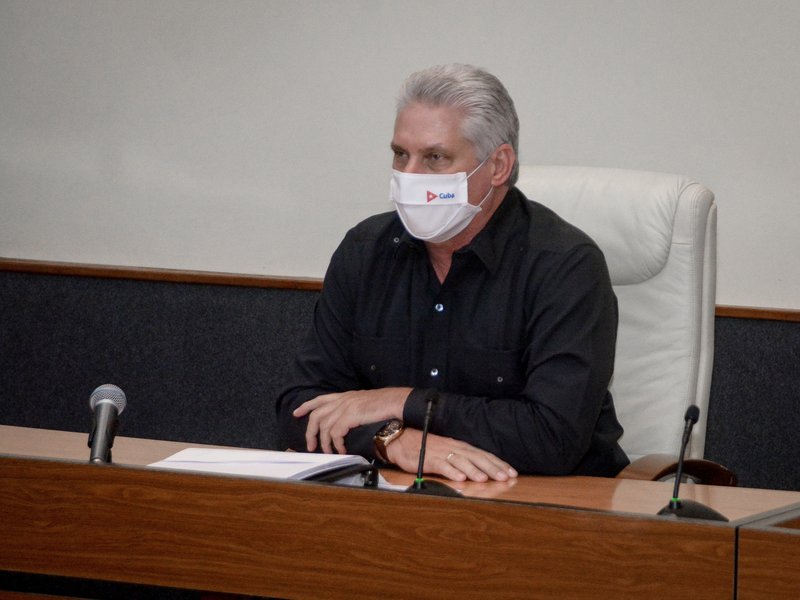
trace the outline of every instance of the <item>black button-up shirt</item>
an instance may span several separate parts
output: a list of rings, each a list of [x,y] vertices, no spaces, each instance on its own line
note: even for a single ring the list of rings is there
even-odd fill
[[[282,392],[276,405],[282,446],[304,450],[307,419],[295,419],[290,412],[306,400],[330,392],[398,386],[415,387],[404,406],[405,425],[421,429],[425,412],[424,391],[436,387],[441,395],[430,431],[462,440],[497,455],[522,473],[614,475],[629,462],[617,442],[622,433],[608,388],[613,369],[617,319],[616,303],[603,255],[591,239],[548,209],[526,199],[520,191],[512,187],[489,222],[470,244],[454,253],[446,280],[440,284],[423,244],[407,234],[395,212],[372,216],[349,231],[331,259],[310,332],[297,356],[293,383]],[[352,429],[345,439],[348,452],[373,457],[373,437],[383,422]]]

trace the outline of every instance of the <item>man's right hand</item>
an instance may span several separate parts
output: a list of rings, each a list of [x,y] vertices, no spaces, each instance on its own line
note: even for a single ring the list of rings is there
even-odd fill
[[[515,469],[494,455],[462,441],[429,433],[427,439],[424,468],[424,473],[440,475],[454,481],[462,481],[469,480],[483,482],[490,480],[505,481],[518,475]],[[387,459],[406,472],[417,473],[422,432],[416,429],[406,429],[404,433],[386,447]]]

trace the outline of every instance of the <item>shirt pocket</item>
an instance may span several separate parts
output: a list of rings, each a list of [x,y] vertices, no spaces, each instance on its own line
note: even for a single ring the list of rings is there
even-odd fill
[[[456,387],[458,392],[476,396],[487,396],[491,398],[508,398],[522,396],[526,382],[525,371],[522,361],[523,353],[522,349],[502,350],[489,349],[465,346],[457,355],[454,361],[451,383]]]
[[[409,340],[405,338],[389,337],[374,337],[355,334],[354,339],[354,363],[357,375],[364,389],[371,389],[394,386],[410,386]]]

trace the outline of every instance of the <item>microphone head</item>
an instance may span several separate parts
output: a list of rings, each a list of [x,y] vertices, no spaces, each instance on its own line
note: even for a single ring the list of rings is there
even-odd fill
[[[120,388],[112,384],[105,384],[96,388],[92,393],[90,397],[90,407],[93,412],[100,401],[110,401],[116,406],[118,415],[122,413],[127,403],[125,394]]]
[[[685,414],[684,421],[691,421],[692,424],[696,424],[699,418],[700,410],[696,405],[692,405],[688,407],[688,408]]]

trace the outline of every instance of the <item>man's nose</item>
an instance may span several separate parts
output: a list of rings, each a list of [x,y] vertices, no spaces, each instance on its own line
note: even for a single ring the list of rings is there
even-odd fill
[[[421,174],[427,173],[428,171],[424,164],[423,158],[411,156],[406,163],[402,169],[404,173]]]

